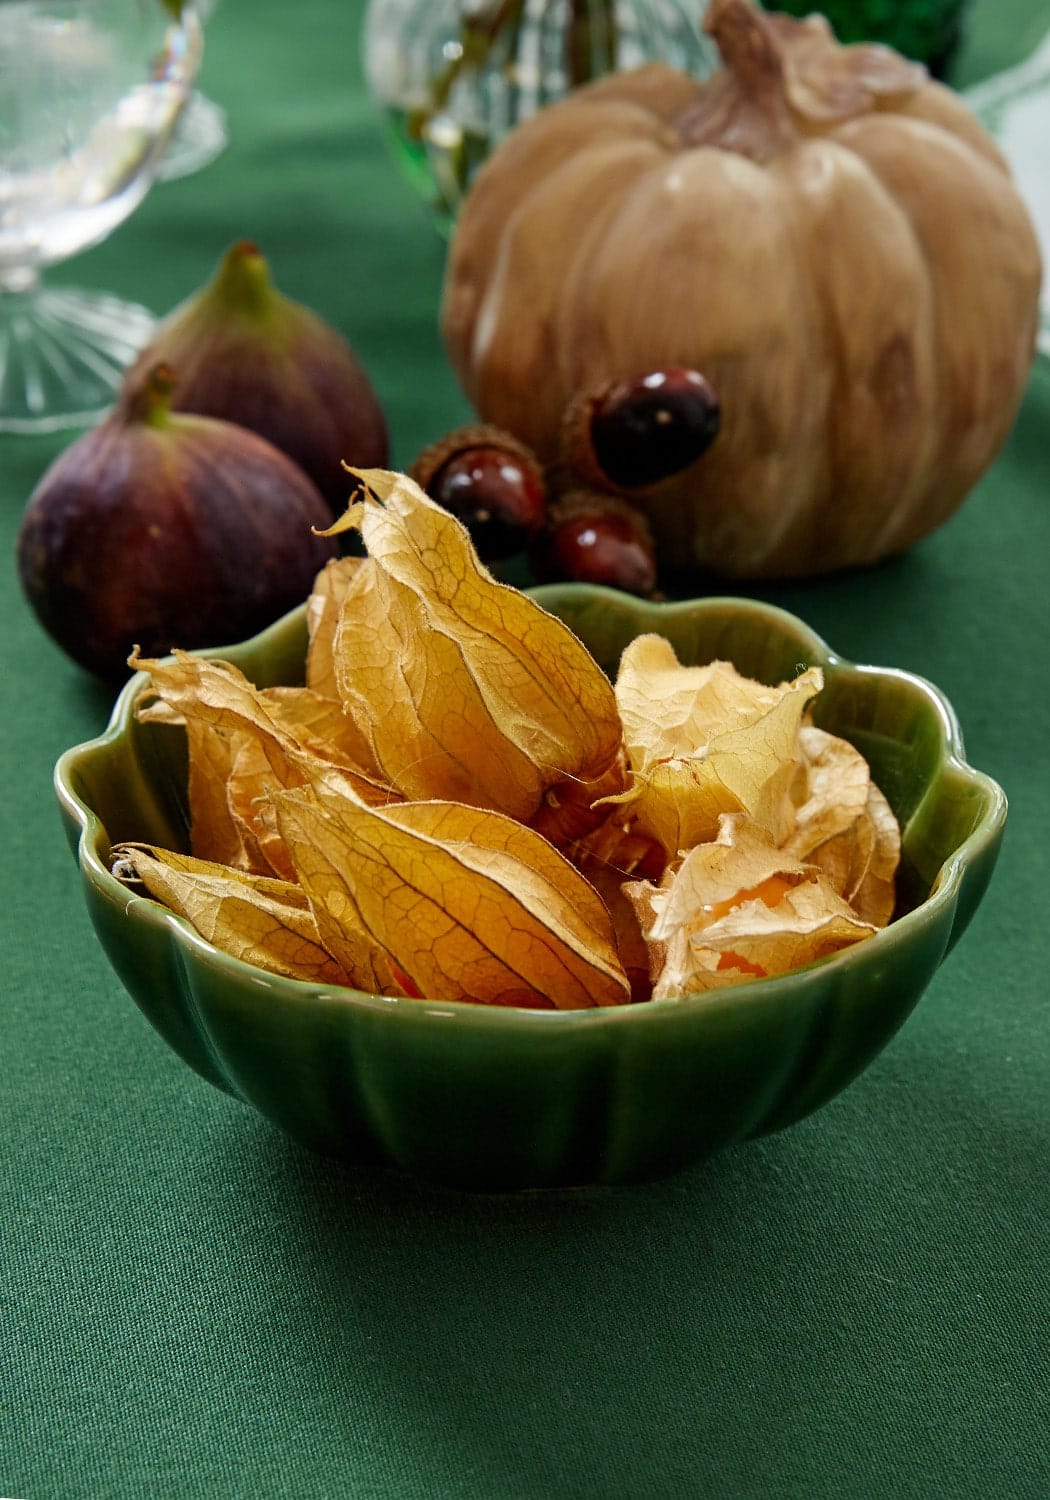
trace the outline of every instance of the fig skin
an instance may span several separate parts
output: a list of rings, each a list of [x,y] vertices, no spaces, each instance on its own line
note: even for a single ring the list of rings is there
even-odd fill
[[[126,388],[136,386],[157,362],[171,366],[178,373],[171,409],[229,420],[258,433],[294,460],[315,483],[335,516],[345,509],[352,487],[343,466],[387,468],[390,460],[386,417],[362,363],[343,336],[307,307],[285,296],[275,288],[268,263],[254,242],[242,240],[229,247],[210,283],[177,306],[158,326],[126,378]]]
[[[316,574],[337,551],[336,542],[313,532],[330,524],[328,509],[313,483],[288,458],[255,433],[215,419],[168,412],[172,375],[160,366],[97,427],[79,438],[50,465],[30,499],[18,534],[17,559],[22,587],[43,628],[74,661],[98,676],[111,681],[127,675],[127,659],[136,645],[145,656],[164,655],[173,648],[221,647],[251,636],[308,597]]]

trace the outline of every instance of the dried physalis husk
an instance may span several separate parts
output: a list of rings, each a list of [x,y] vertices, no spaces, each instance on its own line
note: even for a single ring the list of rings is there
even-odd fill
[[[309,643],[306,670],[306,685],[325,698],[337,701],[339,696],[335,665],[335,639],[344,601],[358,572],[368,564],[366,559],[354,556],[332,559],[317,576],[307,602],[306,614]]]
[[[767,829],[743,815],[723,815],[716,840],[692,848],[659,887],[637,882],[626,888],[639,913],[639,921],[657,959],[653,976],[653,998],[678,998],[751,979],[783,973],[825,957],[874,934],[875,926],[860,919],[816,866],[806,864],[777,848]]]
[[[364,495],[331,530],[359,530],[368,553],[367,564],[355,573],[344,593],[332,652],[340,702],[368,740],[379,775],[409,800],[441,799],[490,808],[527,823],[539,812],[550,789],[568,785],[614,792],[624,785],[621,729],[612,688],[588,651],[566,625],[516,589],[496,581],[478,561],[467,529],[404,475],[374,470],[356,472]]]
[[[586,869],[587,879],[601,897],[611,920],[619,957],[630,987],[630,998],[634,1002],[650,999],[651,985],[650,976],[656,962],[654,946],[646,938],[642,931],[637,907],[627,893],[628,882],[619,870],[607,864],[589,862]]]
[[[287,772],[279,783],[288,786],[314,783],[319,779],[338,786],[345,781],[367,800],[382,803],[398,800],[398,794],[381,781],[357,726],[343,714],[339,704],[310,688],[274,688],[260,690],[259,701],[269,716],[269,724],[288,735],[290,743],[286,752]],[[231,811],[245,822],[259,842],[263,854],[276,872],[294,879],[294,870],[277,828],[269,795],[276,783],[271,768],[273,754],[263,734],[245,734],[227,783],[227,800]]]
[[[803,711],[822,686],[821,670],[812,667],[792,681],[772,687],[741,676],[729,662],[696,667],[681,666],[670,643],[655,634],[634,639],[622,656],[615,692],[624,731],[632,782],[629,790],[613,800],[634,834],[647,834],[662,846],[668,859],[717,836],[722,814],[743,812],[766,828],[775,842],[782,842],[791,828],[793,813],[790,791],[798,763],[798,737]]]
[[[884,795],[873,781],[867,761],[851,744],[812,725],[803,725],[798,738],[802,758],[793,788],[796,809],[793,829],[784,842],[784,850],[821,868],[831,885],[863,919],[881,928],[891,920],[895,903],[895,875],[901,853],[900,827]]]
[[[435,999],[565,1009],[625,1003],[631,996],[608,911],[586,879],[539,834],[504,815],[458,803],[431,801],[376,808],[320,785],[312,789],[274,793],[277,822],[315,916],[323,945],[343,962],[346,935],[373,934],[393,970],[408,977],[418,993]]]
[[[135,665],[151,675],[151,697],[137,709],[140,720],[185,725],[189,755],[190,841],[195,855],[251,872],[292,878],[293,872],[273,825],[271,809],[263,796],[275,786],[297,786],[324,776],[350,780],[358,795],[374,801],[397,800],[397,793],[376,778],[372,765],[360,763],[368,756],[368,746],[336,705],[308,688],[257,689],[233,665],[177,651],[172,659],[160,661],[132,658]]]
[[[148,845],[120,844],[112,851],[123,879],[137,878],[150,894],[187,919],[204,938],[231,955],[274,973],[334,985],[348,985],[355,981],[321,944],[305,892],[295,883],[238,872],[222,865]]]

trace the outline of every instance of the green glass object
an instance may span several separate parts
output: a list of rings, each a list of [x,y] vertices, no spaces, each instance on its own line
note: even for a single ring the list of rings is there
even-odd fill
[[[844,44],[871,40],[890,46],[907,57],[925,64],[936,77],[945,76],[962,35],[963,18],[969,0],[822,0],[818,5],[809,0],[762,0],[766,9],[804,17],[817,10],[827,17],[838,40]]]
[[[904,672],[856,666],[839,658],[799,620],[770,606],[730,598],[657,605],[584,584],[535,589],[537,600],[567,621],[611,673],[626,642],[646,630],[665,634],[685,663],[728,658],[746,675],[775,683],[819,663],[827,683],[815,706],[818,724],[851,740],[864,754],[903,826],[903,853],[896,918],[883,932],[835,956],[791,974],[691,998],[582,1012],[545,1012],[386,998],[277,977],[221,953],[160,904],[131,893],[108,872],[111,841],[141,840],[184,849],[187,844],[185,743],[181,728],[136,722],[134,707],[148,680],[134,679],[121,695],[104,736],[66,752],[56,767],[56,789],[95,929],[117,973],[157,1031],[195,1071],[315,1149],[356,1161],[381,1161],[451,1185],[488,1189],[619,1182],[660,1176],[726,1145],[781,1128],[811,1113],[854,1079],[889,1041],[971,919],[992,874],[1007,812],[1001,788],[965,763],[961,733],[949,704],[933,686]],[[253,640],[221,652],[260,685],[302,682],[306,640],[305,612],[299,609]]]

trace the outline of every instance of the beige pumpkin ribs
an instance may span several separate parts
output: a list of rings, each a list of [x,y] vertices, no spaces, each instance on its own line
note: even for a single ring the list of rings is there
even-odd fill
[[[451,364],[481,418],[510,431],[551,464],[559,460],[562,422],[575,401],[644,372],[678,366],[699,370],[718,394],[722,427],[707,452],[678,474],[630,494],[653,528],[661,564],[747,578],[804,576],[867,564],[905,549],[952,515],[999,451],[1015,418],[1034,353],[1042,270],[1036,233],[999,150],[959,98],[885,46],[839,46],[824,19],[770,14],[748,0],[711,0],[705,20],[723,64],[700,82],[660,63],[606,77],[521,123],[491,156],[466,197],[449,250],[441,324]]]

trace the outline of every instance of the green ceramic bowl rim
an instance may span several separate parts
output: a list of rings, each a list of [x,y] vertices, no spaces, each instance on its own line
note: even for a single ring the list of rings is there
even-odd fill
[[[80,757],[104,752],[123,737],[148,678],[146,673],[132,677],[119,694],[104,733],[65,751],[55,764],[54,783],[59,803],[80,830],[77,855],[84,876],[107,897],[150,924],[166,928],[174,940],[195,950],[202,961],[242,975],[274,998],[328,1000],[335,1004],[415,1018],[442,1018],[462,1028],[498,1029],[511,1034],[520,1028],[643,1025],[648,1018],[696,1007],[734,1009],[774,986],[784,999],[805,988],[812,972],[847,968],[907,942],[911,930],[932,920],[940,908],[953,902],[966,864],[999,837],[1007,815],[1007,798],[998,783],[966,762],[961,728],[951,703],[931,681],[902,669],[860,665],[836,653],[825,640],[795,615],[776,606],[736,596],[720,595],[685,601],[649,602],[597,585],[544,585],[526,591],[554,614],[558,603],[584,600],[650,622],[703,612],[757,616],[803,643],[814,664],[837,672],[897,678],[920,692],[937,712],[943,730],[939,770],[949,768],[985,791],[989,808],[975,829],[944,862],[926,899],[864,942],[794,971],[678,999],[568,1011],[486,1006],[468,1002],[390,997],[273,974],[220,950],[199,934],[190,923],[153,899],[129,892],[113,875],[97,850],[109,837],[100,817],[73,790],[72,773]],[[222,660],[257,654],[292,629],[301,629],[306,606],[302,604],[247,641],[193,653]]]

